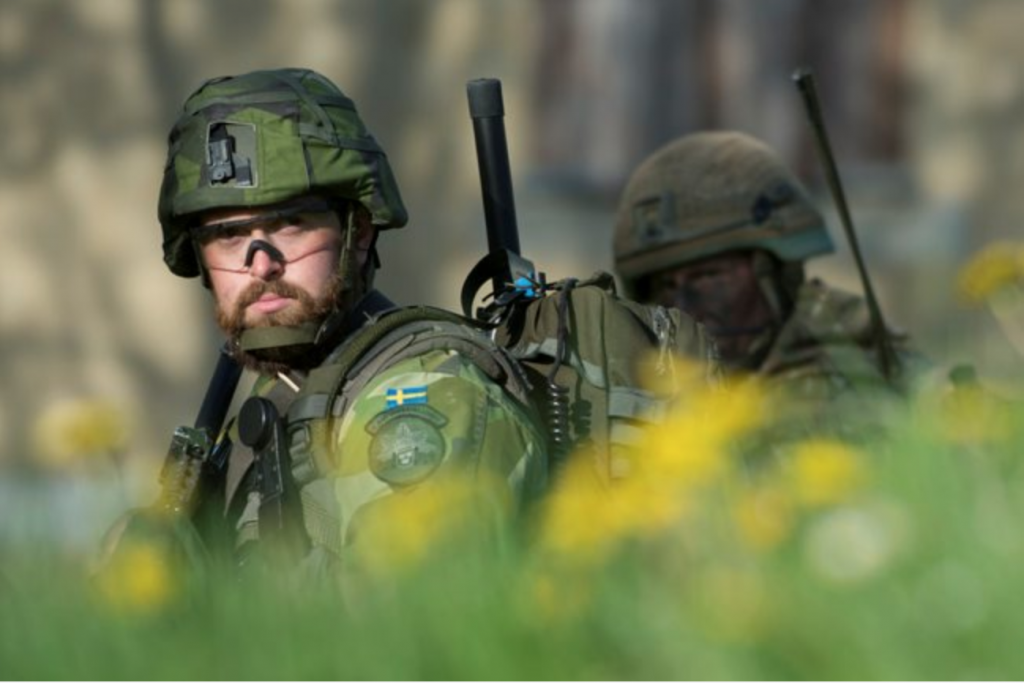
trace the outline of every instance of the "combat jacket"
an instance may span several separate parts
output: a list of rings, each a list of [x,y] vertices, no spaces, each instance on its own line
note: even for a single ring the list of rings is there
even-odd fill
[[[320,367],[307,374],[292,373],[286,378],[261,377],[252,393],[269,398],[288,419],[290,474],[295,489],[290,504],[298,521],[290,532],[301,536],[299,564],[320,573],[357,564],[365,548],[389,542],[388,516],[399,506],[415,505],[417,498],[445,497],[449,488],[472,489],[475,513],[485,509],[491,519],[477,520],[500,534],[539,496],[547,481],[545,443],[525,402],[510,394],[484,367],[461,348],[463,339],[501,351],[475,329],[430,322],[402,326],[366,350],[342,382],[329,407],[320,406],[319,394],[303,391],[304,382],[317,382],[378,317],[372,315]],[[260,543],[259,509],[261,502],[251,450],[238,443],[235,432],[224,493],[225,517],[232,532],[235,551],[241,554]]]
[[[889,331],[902,368],[894,381],[887,381],[882,372],[874,340],[868,308],[864,299],[831,287],[814,278],[801,286],[792,313],[776,334],[756,374],[769,390],[778,394],[780,414],[775,420],[800,427],[800,431],[833,429],[855,435],[875,420],[868,415],[888,400],[895,400],[922,363],[921,357],[909,349],[904,336]]]

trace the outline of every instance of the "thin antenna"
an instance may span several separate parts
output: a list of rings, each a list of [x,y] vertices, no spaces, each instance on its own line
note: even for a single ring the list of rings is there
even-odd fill
[[[796,70],[791,76],[802,97],[807,115],[813,131],[820,160],[825,170],[826,178],[857,267],[868,307],[882,374],[887,381],[891,381],[899,368],[899,362],[892,345],[858,242],[826,129],[812,71],[805,67]]]

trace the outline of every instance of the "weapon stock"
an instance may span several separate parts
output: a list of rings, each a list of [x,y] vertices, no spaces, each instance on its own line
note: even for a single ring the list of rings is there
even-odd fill
[[[800,93],[815,139],[817,151],[825,172],[827,182],[855,261],[867,303],[881,370],[886,381],[892,381],[899,369],[899,360],[893,348],[861,251],[827,133],[813,74],[809,68],[800,68],[793,73],[792,78]]]
[[[193,427],[183,426],[175,430],[160,476],[162,489],[158,506],[171,513],[191,515],[195,510],[203,477],[218,474],[223,467],[226,451],[217,440],[222,429],[227,412],[241,374],[241,368],[231,356],[226,346],[220,349],[218,360]]]
[[[227,412],[241,375],[241,368],[230,354],[225,345],[220,350],[216,367],[194,424],[195,428],[205,430],[214,440],[222,429]]]

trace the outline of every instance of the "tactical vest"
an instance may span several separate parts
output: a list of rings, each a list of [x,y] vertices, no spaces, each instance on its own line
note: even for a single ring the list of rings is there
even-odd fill
[[[646,353],[657,358],[658,371],[670,380],[679,356],[702,363],[709,384],[716,385],[720,374],[715,346],[702,326],[674,309],[643,305],[617,297],[611,275],[601,274],[584,283],[556,283],[545,295],[516,304],[489,337],[482,333],[480,324],[453,313],[430,307],[403,308],[383,313],[359,329],[319,367],[311,371],[297,394],[277,391],[271,397],[284,417],[289,471],[300,501],[302,522],[314,553],[319,547],[338,555],[343,540],[332,484],[326,477],[336,466],[337,432],[349,408],[371,380],[398,362],[440,349],[457,351],[513,397],[547,434],[552,468],[575,452],[591,459],[601,480],[610,483],[629,474],[642,427],[660,419],[675,390],[656,393],[642,383],[640,361]],[[259,486],[248,491],[249,501],[239,521],[238,543],[256,539]]]
[[[321,366],[311,371],[297,393],[282,388],[283,383],[269,380],[255,388],[254,395],[263,394],[275,404],[283,419],[287,456],[284,460],[301,509],[302,524],[314,551],[320,547],[338,555],[343,539],[332,484],[326,476],[338,466],[338,431],[346,414],[358,396],[375,377],[399,362],[437,350],[455,351],[470,362],[517,401],[528,415],[532,414],[528,382],[523,370],[511,356],[480,331],[479,326],[453,313],[430,307],[410,307],[387,311],[371,319],[332,353]],[[246,493],[248,500],[238,522],[237,547],[258,538],[258,512],[262,495],[259,482],[250,477],[248,483],[237,484],[238,493]],[[229,480],[229,498],[235,487]],[[247,450],[241,443],[236,448]]]

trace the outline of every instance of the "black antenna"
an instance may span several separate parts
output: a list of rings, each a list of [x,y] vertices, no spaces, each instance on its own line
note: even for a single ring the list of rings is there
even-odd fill
[[[899,362],[892,345],[858,242],[826,129],[812,71],[805,67],[796,70],[792,77],[802,97],[807,115],[813,131],[819,157],[824,168],[826,178],[857,267],[868,307],[882,374],[887,381],[891,381],[899,368]]]

